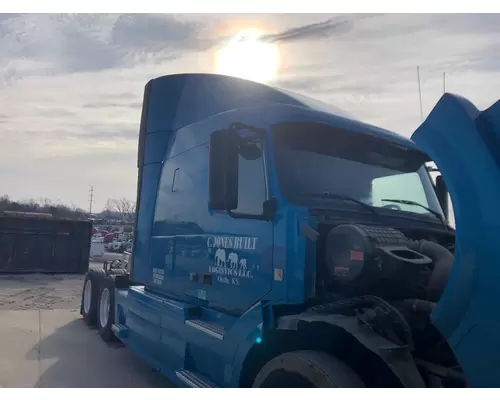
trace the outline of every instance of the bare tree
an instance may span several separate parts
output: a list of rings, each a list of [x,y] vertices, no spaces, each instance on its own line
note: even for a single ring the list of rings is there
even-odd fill
[[[12,203],[8,195],[4,195],[0,197],[0,211],[5,211]]]
[[[104,212],[117,212],[122,220],[132,220],[135,214],[135,203],[125,198],[121,198],[119,199],[108,199],[104,208]]]
[[[68,218],[85,219],[87,218],[86,212],[80,208],[74,205],[57,204],[47,198],[42,198],[38,200],[31,199],[17,202],[11,200],[8,196],[5,195],[0,197],[0,212],[5,211],[34,212],[41,212],[50,213],[56,217]]]
[[[43,207],[49,207],[54,206],[54,202],[50,199],[45,197],[43,197],[39,199],[38,203]]]
[[[121,198],[117,200],[116,201],[116,208],[119,213],[121,217],[121,219],[128,220],[132,219],[135,213],[135,203],[125,198]]]

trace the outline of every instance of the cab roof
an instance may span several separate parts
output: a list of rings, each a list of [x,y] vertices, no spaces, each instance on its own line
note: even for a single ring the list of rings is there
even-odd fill
[[[151,80],[146,86],[143,108],[143,120],[141,124],[145,134],[163,131],[174,131],[215,115],[228,111],[243,108],[268,107],[272,105],[276,105],[300,107],[304,111],[309,113],[318,113],[318,118],[334,126],[339,124],[348,125],[355,131],[372,135],[412,148],[416,147],[412,140],[387,130],[364,123],[349,116],[340,109],[332,105],[286,90],[238,78],[223,75],[195,73],[187,73],[162,76]]]

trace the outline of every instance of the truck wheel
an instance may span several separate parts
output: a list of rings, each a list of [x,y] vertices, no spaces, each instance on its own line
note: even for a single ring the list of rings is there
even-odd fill
[[[97,326],[99,334],[105,342],[109,342],[115,339],[115,337],[111,329],[114,322],[115,312],[115,293],[114,280],[112,276],[104,278],[101,285],[97,309]]]
[[[92,326],[96,325],[97,311],[97,303],[99,292],[99,282],[105,275],[104,270],[91,270],[86,273],[82,294],[82,298],[80,312],[83,318],[87,325]]]
[[[318,351],[296,351],[282,354],[273,359],[266,364],[258,374],[254,382],[253,387],[260,388],[363,388],[365,386],[360,377],[348,366],[340,360],[326,353]]]

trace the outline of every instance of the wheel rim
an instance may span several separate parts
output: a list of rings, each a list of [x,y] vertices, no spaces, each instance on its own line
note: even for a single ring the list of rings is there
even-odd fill
[[[110,293],[108,288],[104,288],[101,295],[100,302],[99,313],[100,323],[101,327],[106,327],[109,319],[110,307]]]
[[[83,304],[85,313],[88,314],[90,310],[92,298],[92,284],[90,280],[87,280],[86,284],[85,282],[84,293]]]

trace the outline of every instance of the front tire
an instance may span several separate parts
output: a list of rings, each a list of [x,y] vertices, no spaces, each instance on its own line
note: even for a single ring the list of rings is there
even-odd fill
[[[284,353],[278,356],[267,363],[258,374],[254,382],[253,387],[258,388],[363,388],[365,386],[360,377],[347,365],[342,361],[332,355],[318,351],[311,351],[299,351]]]

